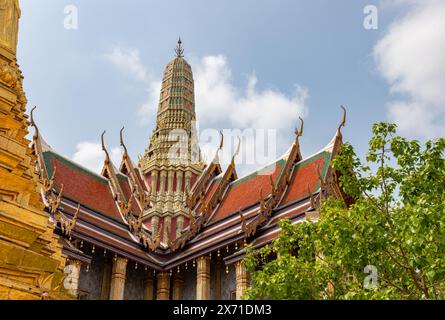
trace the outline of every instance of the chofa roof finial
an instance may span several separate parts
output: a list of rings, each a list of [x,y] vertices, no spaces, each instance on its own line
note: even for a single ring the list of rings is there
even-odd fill
[[[124,127],[122,127],[120,131],[120,145],[123,147],[124,151],[124,157],[128,156],[128,152],[126,146],[124,142],[123,135]]]
[[[34,137],[37,138],[39,135],[39,130],[34,120],[34,114],[33,116],[34,111],[37,107],[38,106],[34,106],[31,110],[30,115],[30,121],[31,127],[32,125],[35,129],[35,133]]]
[[[183,57],[184,49],[182,47],[182,42],[180,37],[179,36],[177,47],[176,45],[175,52],[177,57]]]
[[[105,152],[106,156],[106,160],[105,160],[108,164],[110,161],[110,157],[105,145],[104,138],[104,136],[106,132],[105,129],[101,135],[101,140],[102,150]]]
[[[295,144],[299,144],[299,138],[303,136],[304,122],[304,120],[300,117],[299,116],[300,124],[300,128],[296,128],[295,131]]]
[[[341,122],[339,126],[337,131],[337,135],[339,136],[343,135],[341,133],[341,128],[346,126],[346,119],[347,111],[345,107],[346,106],[341,105],[340,107],[343,111],[343,117]]]
[[[300,128],[295,129],[295,133],[298,137],[302,137],[303,133],[304,125],[304,120],[300,117],[299,116],[300,124]]]

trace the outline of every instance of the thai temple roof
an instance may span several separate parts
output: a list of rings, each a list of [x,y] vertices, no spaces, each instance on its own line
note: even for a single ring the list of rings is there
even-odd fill
[[[243,243],[248,242],[257,247],[270,243],[281,232],[276,222],[285,217],[296,223],[304,221],[308,213],[317,211],[321,197],[328,194],[346,199],[338,185],[337,177],[329,163],[337,153],[342,142],[341,127],[345,125],[345,116],[333,138],[324,148],[309,157],[303,158],[300,151],[300,140],[303,133],[303,120],[301,127],[288,151],[275,161],[242,177],[237,176],[235,164],[236,151],[229,166],[223,170],[219,162],[218,153],[223,147],[223,138],[214,159],[202,169],[195,167],[189,169],[189,177],[185,171],[176,179],[177,169],[158,161],[154,155],[165,147],[157,137],[157,132],[177,123],[187,113],[173,113],[175,118],[166,122],[159,114],[163,112],[164,102],[168,100],[167,109],[174,97],[167,93],[166,100],[161,93],[157,126],[142,164],[135,165],[128,153],[121,130],[121,144],[124,150],[122,162],[117,168],[108,155],[103,134],[104,166],[101,174],[95,173],[61,155],[47,145],[40,133],[31,114],[31,122],[35,129],[33,148],[43,184],[41,193],[48,212],[66,238],[84,241],[157,270],[168,270],[194,258],[234,244],[238,250],[223,259],[228,265],[242,258],[244,254]],[[169,182],[169,192],[165,195],[156,192],[160,182],[153,182],[155,168],[165,168],[164,177],[175,176]],[[179,41],[175,58],[167,67],[167,74],[171,64],[184,63],[187,67],[186,77],[192,77],[190,67],[183,58],[183,49]],[[183,100],[169,112],[191,108],[190,119],[194,119],[194,98],[188,94],[188,99]],[[157,202],[169,196],[173,199],[163,212],[158,210]],[[65,249],[79,256],[82,247],[70,245]],[[181,180],[183,176],[190,184],[188,188]],[[170,185],[185,186],[181,191]],[[172,92],[173,88],[165,83],[165,87]],[[170,211],[173,205],[177,206],[175,211]],[[190,130],[190,126],[178,123]]]
[[[209,213],[199,232],[189,239],[182,249],[173,253],[168,245],[153,250],[147,249],[131,231],[115,200],[114,193],[108,178],[97,174],[62,156],[52,149],[45,149],[42,154],[45,168],[51,178],[55,172],[54,193],[60,192],[63,184],[62,211],[68,217],[74,216],[78,203],[80,208],[72,235],[121,254],[156,268],[162,267],[155,261],[162,261],[168,266],[170,258],[174,261],[204,250],[212,251],[218,246],[222,248],[234,238],[245,239],[240,209],[247,223],[261,215],[261,196],[259,192],[261,190],[265,200],[272,194],[272,181],[275,186],[286,173],[287,154],[273,163],[245,176],[232,181],[224,188],[219,202],[213,211]],[[333,153],[340,142],[337,135],[327,146],[311,156],[300,160],[292,166],[288,177],[289,183],[283,192],[268,221],[257,230],[257,235],[253,241],[254,245],[269,243],[279,232],[276,222],[284,217],[299,221],[311,207],[311,194],[315,195],[320,191],[321,179],[326,178]],[[132,192],[131,182],[127,175],[119,173],[118,180],[126,200],[133,198],[131,211],[137,215],[141,213],[141,209]],[[210,180],[203,197],[195,206],[208,205],[224,178],[219,174]],[[183,233],[190,232],[190,226],[185,226]],[[149,233],[150,225],[146,225],[146,232]]]

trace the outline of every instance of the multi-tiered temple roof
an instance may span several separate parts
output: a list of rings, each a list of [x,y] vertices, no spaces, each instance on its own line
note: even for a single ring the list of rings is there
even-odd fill
[[[239,260],[245,255],[244,244],[249,242],[255,247],[263,246],[271,242],[280,232],[277,222],[286,217],[297,223],[309,217],[316,219],[320,198],[329,194],[346,200],[337,182],[337,176],[329,164],[336,155],[342,142],[341,128],[345,123],[345,117],[330,142],[316,154],[304,158],[300,151],[300,141],[303,131],[303,123],[288,151],[273,163],[243,177],[238,177],[235,165],[235,154],[227,168],[222,168],[218,159],[218,153],[223,146],[223,142],[211,162],[204,167],[201,163],[171,163],[164,153],[171,145],[167,138],[170,129],[184,129],[188,134],[192,131],[195,118],[193,84],[191,68],[182,56],[182,49],[179,43],[176,58],[166,67],[157,117],[157,124],[143,159],[136,165],[128,154],[121,130],[121,144],[124,151],[123,159],[119,165],[113,164],[108,154],[103,134],[104,166],[101,174],[97,174],[60,155],[46,144],[33,121],[36,132],[32,146],[38,160],[38,170],[43,183],[41,194],[49,213],[66,240],[65,253],[88,264],[91,259],[90,253],[82,249],[84,243],[138,263],[160,271],[172,270],[206,254],[225,252],[223,260],[227,266]],[[189,155],[193,152],[193,143],[189,143],[186,150]]]

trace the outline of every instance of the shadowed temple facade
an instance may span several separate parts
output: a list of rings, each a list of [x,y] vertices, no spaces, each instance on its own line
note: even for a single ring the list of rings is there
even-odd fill
[[[156,117],[157,121],[144,154],[135,163],[126,147],[123,129],[120,136],[123,155],[120,163],[113,163],[107,150],[104,131],[101,138],[104,158],[101,174],[94,173],[60,154],[46,143],[31,111],[28,119],[21,75],[15,57],[20,12],[18,1],[2,0],[0,4],[0,182],[0,298],[101,299],[121,300],[126,299],[240,299],[251,281],[242,260],[248,243],[255,249],[270,244],[280,231],[277,222],[285,217],[295,223],[316,218],[321,198],[330,195],[344,199],[336,174],[329,165],[342,143],[341,127],[345,125],[345,116],[338,129],[333,127],[333,139],[316,154],[303,158],[300,151],[300,141],[303,131],[303,122],[287,152],[271,164],[243,177],[238,176],[235,164],[236,152],[226,168],[220,164],[218,154],[224,146],[223,139],[211,162],[203,163],[197,139],[193,72],[183,55],[182,43],[179,39],[173,60],[165,67]],[[32,142],[25,140],[30,125],[34,130]]]

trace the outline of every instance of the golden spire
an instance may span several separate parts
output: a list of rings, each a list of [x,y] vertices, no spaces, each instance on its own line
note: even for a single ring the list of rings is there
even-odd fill
[[[194,89],[194,81],[191,67],[185,59],[180,58],[184,51],[180,37],[175,51],[177,56],[167,64],[164,73],[160,95],[157,115],[156,126],[150,139],[149,145],[145,152],[143,159],[140,160],[142,172],[145,173],[156,164],[161,167],[162,163],[166,165],[188,165],[187,161],[196,164],[195,173],[201,165],[194,163],[200,161],[200,151],[196,152],[197,146],[196,141],[197,137]],[[177,135],[184,133],[184,143],[173,157],[169,152],[173,147],[178,146],[169,135]]]
[[[175,52],[177,57],[183,57],[184,48],[183,50],[182,46],[182,42],[180,37],[179,36],[177,47],[176,45]]]
[[[179,38],[175,50],[176,56],[167,65],[164,72],[157,113],[156,125],[150,138],[149,144],[143,157],[139,159],[139,167],[147,183],[151,184],[152,190],[150,201],[153,205],[144,212],[148,219],[152,218],[152,234],[159,227],[164,235],[163,240],[168,242],[168,237],[176,238],[180,234],[176,232],[177,236],[171,235],[167,229],[175,230],[170,221],[177,216],[176,229],[181,230],[187,222],[188,216],[188,210],[184,205],[182,199],[186,199],[192,186],[203,169],[197,136],[193,74],[191,67],[183,57],[184,50],[182,46],[181,38]],[[158,225],[158,220],[161,216],[165,217],[163,225]]]

